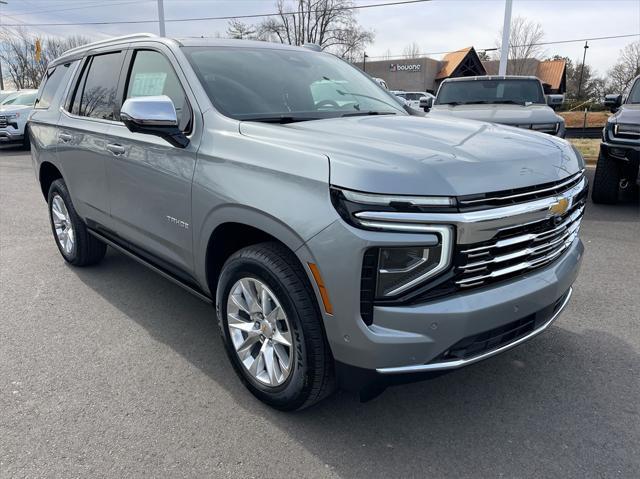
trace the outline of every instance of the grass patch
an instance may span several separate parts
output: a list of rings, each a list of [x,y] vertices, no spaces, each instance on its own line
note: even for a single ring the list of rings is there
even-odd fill
[[[571,138],[569,140],[581,153],[586,161],[594,164],[597,160],[601,139],[596,139]]]
[[[573,111],[569,112],[556,112],[565,119],[566,127],[573,128],[582,128],[584,125],[584,111]],[[606,111],[587,112],[587,122],[586,127],[603,127],[611,113]]]

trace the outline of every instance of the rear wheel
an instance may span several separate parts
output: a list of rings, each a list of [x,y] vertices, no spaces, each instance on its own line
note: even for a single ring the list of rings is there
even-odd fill
[[[319,401],[334,390],[333,360],[325,337],[320,314],[308,278],[294,255],[282,245],[275,243],[261,243],[241,250],[230,257],[224,265],[218,284],[217,296],[217,310],[227,353],[236,371],[249,390],[262,401],[280,410],[293,410],[305,408]]]
[[[621,176],[620,164],[608,158],[601,151],[598,158],[594,178],[592,197],[593,203],[609,204],[613,204],[617,203],[618,199]]]
[[[102,242],[88,233],[86,226],[73,207],[65,182],[61,179],[57,179],[50,186],[48,197],[49,213],[52,230],[56,244],[65,261],[76,266],[86,266],[100,262],[106,253],[106,244]]]

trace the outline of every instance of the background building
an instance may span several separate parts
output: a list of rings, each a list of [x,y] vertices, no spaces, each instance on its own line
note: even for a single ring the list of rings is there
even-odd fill
[[[445,55],[440,61],[427,57],[421,57],[409,59],[374,61],[367,62],[365,66],[366,72],[372,76],[384,79],[391,90],[424,91],[435,93],[441,82],[447,78],[484,75],[497,75],[499,61],[481,61],[473,47],[468,47]],[[553,60],[543,61],[533,58],[510,61],[507,68],[507,73],[538,77],[543,84],[546,93],[566,93],[566,64],[564,60]],[[363,64],[357,65],[362,68]]]

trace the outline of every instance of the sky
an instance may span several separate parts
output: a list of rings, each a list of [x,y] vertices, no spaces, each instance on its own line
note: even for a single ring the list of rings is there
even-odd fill
[[[505,0],[433,0],[429,2],[358,10],[357,18],[361,26],[375,33],[375,42],[365,50],[371,58],[402,54],[405,47],[415,41],[424,53],[451,51],[473,45],[478,49],[494,48],[503,22]],[[615,62],[621,49],[629,43],[640,40],[640,0],[513,0],[513,16],[522,16],[541,24],[545,34],[544,41],[556,41],[629,34],[635,37],[590,42],[586,60],[603,76]],[[157,19],[157,0],[3,0],[7,5],[0,4],[0,25],[15,24],[111,21]],[[240,15],[275,12],[275,0],[164,0],[165,19],[204,16]],[[88,26],[29,26],[24,28],[36,34],[61,36],[78,34],[97,39],[144,31],[158,34],[158,24],[152,23]],[[217,21],[166,23],[166,36],[212,36],[225,33],[227,21]],[[544,56],[550,56],[557,54],[581,61],[584,41],[545,46]],[[356,4],[384,3],[390,0],[355,0]],[[442,55],[430,54],[436,59]]]

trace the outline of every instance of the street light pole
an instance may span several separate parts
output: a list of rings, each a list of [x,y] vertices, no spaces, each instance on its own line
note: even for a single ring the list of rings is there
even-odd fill
[[[165,22],[164,13],[163,0],[157,0],[158,8],[159,33],[161,37],[165,37]]]
[[[506,75],[507,70],[507,66],[509,46],[511,20],[512,4],[512,0],[506,0],[505,7],[501,52],[499,67],[499,75]]]
[[[368,57],[368,56],[365,51],[363,57],[363,71],[366,72],[366,60]]]
[[[584,49],[583,58],[579,80],[578,90],[576,99],[579,100],[581,96],[582,83],[583,79],[584,68],[587,50],[589,48],[588,43],[589,42],[585,41]]]
[[[2,70],[2,66],[0,61],[0,90],[4,90],[4,84]],[[2,4],[6,5],[8,1],[4,0],[0,0],[0,4]]]

